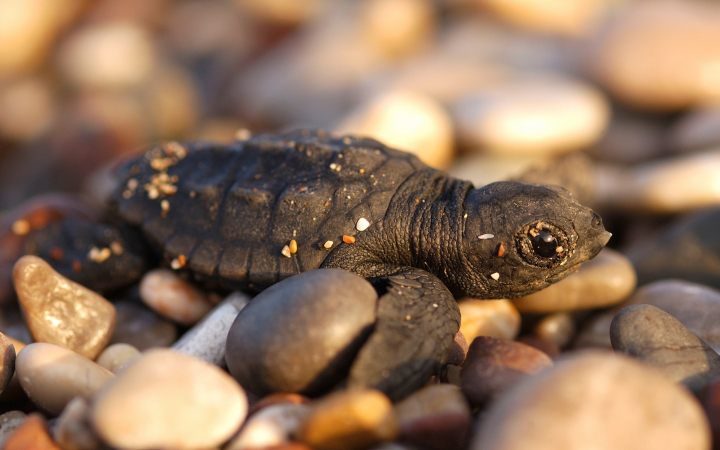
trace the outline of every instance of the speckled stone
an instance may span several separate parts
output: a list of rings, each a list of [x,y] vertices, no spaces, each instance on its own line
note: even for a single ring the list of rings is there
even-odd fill
[[[398,425],[392,404],[388,398],[380,391],[369,389],[356,389],[333,393],[319,400],[314,406],[309,416],[304,419],[297,433],[297,439],[319,450],[347,450],[362,449],[374,443],[393,440],[398,436]]]
[[[116,314],[114,306],[98,294],[62,276],[53,270],[49,264],[36,256],[24,256],[14,265],[13,278],[18,297],[27,323],[36,341],[52,343],[72,350],[90,359],[94,359],[110,341],[116,322]]]
[[[119,343],[110,345],[100,354],[96,360],[96,363],[115,374],[126,365],[135,359],[140,356],[140,351],[136,348],[128,344]]]
[[[143,276],[139,286],[141,298],[146,305],[158,313],[180,324],[188,326],[193,325],[201,319],[211,310],[213,306],[206,293],[202,292],[170,270],[161,268],[150,271]]]
[[[595,450],[673,449],[706,450],[710,449],[710,432],[706,417],[696,399],[686,390],[652,368],[625,357],[606,352],[593,351],[572,354],[554,367],[526,379],[495,403],[484,417],[469,449],[474,450],[547,450],[587,448],[590,442]]]
[[[451,450],[463,448],[469,433],[472,422],[468,403],[459,387],[452,384],[443,383],[429,385],[406,398],[395,406],[395,410],[400,430],[400,440],[414,443],[428,449],[439,450]]]
[[[232,294],[205,316],[204,319],[183,335],[178,341],[173,344],[172,348],[177,351],[203,360],[219,366],[225,366],[225,350],[228,333],[239,312],[248,304],[250,298],[243,293],[237,292]]]
[[[32,413],[27,418],[6,441],[3,450],[62,450],[52,439],[48,431],[47,423],[44,417],[38,413]]]
[[[470,346],[467,359],[462,367],[461,374],[462,390],[471,405],[481,406],[497,397],[520,380],[524,376],[552,366],[552,361],[548,355],[537,349],[519,342],[485,336],[481,336],[475,339]]]
[[[301,422],[309,413],[312,408],[308,405],[289,403],[282,403],[265,407],[247,419],[240,431],[229,443],[225,445],[224,450],[239,450],[263,448],[272,448],[290,443],[292,437],[297,430]]]
[[[656,307],[650,305],[638,304],[623,308],[614,318],[609,331],[613,349],[631,356],[658,368],[670,378],[686,385],[690,390],[697,392],[712,378],[720,373],[720,356],[703,341],[693,334],[675,318]]]
[[[458,306],[461,313],[461,324],[460,331],[468,342],[472,342],[477,336],[492,336],[507,339],[514,339],[518,334],[520,327],[520,315],[510,300],[479,300],[467,298],[463,298],[458,301]]]
[[[349,272],[336,269],[320,269],[295,276],[272,286],[257,296],[238,316],[231,328],[227,339],[226,360],[231,374],[249,391],[262,395],[273,391],[294,392],[311,392],[329,388],[345,374],[354,351],[366,336],[375,320],[376,292],[367,280]]]
[[[13,434],[15,430],[23,424],[27,420],[27,416],[24,412],[15,410],[13,411],[9,411],[1,415],[0,416],[0,448],[4,448],[4,444],[9,437]]]
[[[520,312],[539,313],[561,312],[606,307],[622,302],[634,291],[637,279],[634,268],[628,258],[616,251],[604,247],[595,258],[581,265],[577,273],[572,274],[566,278],[538,292],[513,300],[514,304]]]
[[[118,320],[116,327],[110,343],[127,343],[141,351],[153,347],[167,347],[173,344],[177,338],[177,329],[176,325],[143,306],[125,301],[115,302]]]
[[[91,411],[91,422],[103,441],[114,447],[129,449],[167,448],[182,449],[208,448],[226,442],[239,427],[247,414],[247,399],[241,387],[228,375],[217,367],[200,360],[166,349],[151,349],[122,371],[118,377],[97,395]]]
[[[69,401],[77,395],[87,398],[92,398],[104,384],[114,377],[112,373],[99,365],[80,355],[62,347],[46,343],[34,343],[27,346],[18,354],[16,362],[16,369],[21,386],[31,400],[39,407],[54,415],[58,415]]]

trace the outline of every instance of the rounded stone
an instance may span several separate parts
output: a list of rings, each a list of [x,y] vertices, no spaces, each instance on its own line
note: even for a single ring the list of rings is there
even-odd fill
[[[48,131],[53,124],[56,117],[57,110],[55,95],[48,81],[39,77],[33,77],[20,80],[6,85],[0,88],[0,134],[13,141],[28,142]]]
[[[600,33],[595,49],[588,54],[594,74],[610,92],[623,102],[637,108],[659,111],[675,111],[699,104],[716,101],[720,96],[716,81],[717,73],[717,59],[720,52],[720,6],[713,2],[687,1],[679,2],[632,2],[611,20],[604,32]]]
[[[467,358],[462,367],[461,374],[462,390],[471,405],[481,406],[497,397],[520,380],[524,376],[552,366],[553,362],[547,354],[533,347],[519,342],[485,336],[480,336],[474,340],[470,346]]]
[[[609,122],[610,112],[609,104],[602,93],[588,84],[570,79],[541,79],[514,83],[466,96],[453,106],[453,112],[460,139],[469,146],[478,146],[485,152],[504,154],[557,154],[584,148],[599,140]]]
[[[709,381],[720,373],[720,356],[703,341],[693,334],[674,317],[651,305],[638,304],[625,307],[613,319],[610,329],[610,338],[614,350],[627,354],[656,367],[673,380],[684,383],[690,390],[697,392],[706,385]]]
[[[199,290],[170,270],[166,269],[155,269],[145,274],[140,283],[140,296],[145,304],[158,313],[178,323],[189,326],[195,324],[207,314],[213,307],[206,294]]]
[[[126,449],[170,448],[181,449],[208,448],[222,444],[239,429],[247,414],[247,399],[242,389],[231,377],[217,367],[191,357],[167,349],[153,349],[147,351],[101,391],[94,401],[91,413],[91,422],[103,441],[111,446]]]
[[[114,306],[98,294],[60,275],[48,264],[40,258],[27,255],[18,260],[13,269],[13,279],[19,300],[28,326],[35,340],[55,344],[72,350],[90,359],[94,359],[110,341],[116,322],[116,314]]]
[[[36,412],[29,415],[25,421],[19,426],[13,434],[9,436],[4,445],[2,450],[62,450],[53,440],[49,433],[47,421],[41,414]]]
[[[319,400],[310,413],[302,422],[296,436],[301,441],[319,450],[352,450],[365,448],[375,443],[392,440],[396,438],[399,432],[396,418],[391,401],[382,392],[371,389],[354,389],[333,393]]]
[[[629,450],[658,448],[697,450],[708,450],[711,445],[707,420],[697,400],[686,390],[651,368],[625,357],[606,352],[590,351],[573,354],[550,369],[524,380],[492,406],[481,423],[470,448],[474,450],[554,450],[560,448],[586,448],[591,443],[594,450]]]
[[[20,426],[27,420],[27,415],[21,411],[13,410],[0,415],[0,448],[3,448],[6,441],[14,432]]]
[[[68,349],[47,343],[34,343],[26,346],[17,356],[16,363],[16,370],[21,386],[31,400],[39,407],[53,415],[58,415],[69,401],[76,396],[82,396],[89,399],[93,397],[105,383],[114,377],[112,373],[90,360]]]
[[[671,147],[677,152],[685,152],[704,149],[720,145],[720,107],[715,106],[700,108],[685,114],[675,123],[669,131],[669,138],[671,142]]]
[[[321,269],[294,276],[272,286],[260,294],[239,313],[227,336],[226,359],[230,373],[248,390],[260,395],[276,391],[307,393],[327,389],[344,376],[355,353],[375,323],[376,292],[367,280],[349,272],[337,269]]]
[[[472,343],[475,338],[479,336],[492,336],[507,339],[514,339],[518,334],[520,327],[520,314],[509,300],[481,300],[465,298],[458,301],[458,305],[461,315],[461,324],[460,331],[465,338],[466,342]]]
[[[553,343],[559,347],[563,347],[571,341],[575,333],[575,323],[573,317],[568,313],[553,313],[542,318],[535,328],[535,335],[542,340],[548,341]]]
[[[222,449],[227,450],[240,450],[260,448],[273,448],[290,443],[301,422],[309,414],[311,407],[305,404],[283,403],[267,406],[249,417],[238,434],[227,444]]]
[[[360,6],[359,15],[361,19],[361,25],[368,40],[385,55],[396,58],[415,53],[428,47],[435,29],[434,24],[436,16],[432,2],[427,0],[372,0],[364,3]]]
[[[625,300],[634,290],[637,282],[637,278],[633,266],[628,258],[616,251],[604,247],[595,258],[581,265],[577,273],[572,274],[563,280],[535,293],[513,300],[513,304],[520,312],[529,313],[546,313],[581,310],[611,306]]]
[[[12,341],[2,333],[0,333],[0,393],[3,392],[10,382],[15,372],[16,350]]]
[[[177,340],[177,328],[175,324],[159,316],[144,306],[124,301],[115,302],[118,321],[110,344],[121,343],[129,344],[141,351],[153,347],[166,347],[172,345]]]
[[[126,365],[131,362],[140,355],[140,351],[136,348],[128,344],[120,343],[108,346],[97,358],[96,363],[115,374]]]

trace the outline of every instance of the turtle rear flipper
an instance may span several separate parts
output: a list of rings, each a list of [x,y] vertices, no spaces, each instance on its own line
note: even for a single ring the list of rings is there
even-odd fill
[[[439,279],[424,270],[407,267],[389,276],[371,279],[381,295],[378,301],[377,314],[378,318],[374,331],[361,349],[351,368],[348,383],[348,387],[371,387],[383,391],[394,401],[401,399],[425,384],[431,376],[437,373],[446,360],[454,338],[460,326],[460,312],[452,295]]]

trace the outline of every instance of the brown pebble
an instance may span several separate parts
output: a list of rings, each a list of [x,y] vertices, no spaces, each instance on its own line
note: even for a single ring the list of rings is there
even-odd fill
[[[554,358],[560,355],[561,351],[558,345],[553,342],[541,339],[536,336],[530,335],[525,335],[519,337],[517,341],[535,348],[547,354],[550,358]],[[608,339],[608,346],[609,344],[609,337]]]
[[[497,256],[500,257],[502,257],[505,253],[505,248],[503,243],[499,243],[501,244],[498,244]]]
[[[47,342],[70,349],[90,359],[94,359],[110,341],[116,322],[116,315],[114,306],[98,294],[58,274],[49,264],[36,256],[23,256],[15,265],[13,271],[13,279],[19,300],[22,306],[25,318],[32,335],[37,342]]]
[[[462,389],[471,405],[482,406],[519,381],[524,375],[538,371],[553,365],[552,361],[549,356],[539,350],[519,342],[485,336],[480,336],[474,340],[469,349],[467,358],[462,368],[461,375]]]
[[[447,364],[458,365],[462,364],[466,357],[468,349],[468,345],[463,333],[459,331],[455,334],[453,343],[451,347],[449,356],[448,357]]]
[[[7,440],[3,449],[6,450],[61,450],[59,446],[55,444],[49,434],[45,418],[40,413],[34,413],[29,415],[27,419]]]

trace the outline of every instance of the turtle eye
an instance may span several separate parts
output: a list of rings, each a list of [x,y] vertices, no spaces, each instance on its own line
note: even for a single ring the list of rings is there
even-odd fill
[[[543,230],[538,231],[532,228],[528,234],[534,251],[538,255],[545,258],[553,257],[557,252],[558,244],[557,240],[550,232]]]

